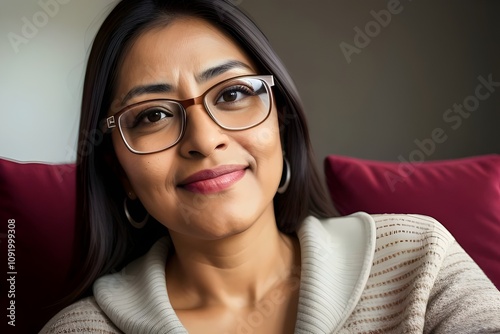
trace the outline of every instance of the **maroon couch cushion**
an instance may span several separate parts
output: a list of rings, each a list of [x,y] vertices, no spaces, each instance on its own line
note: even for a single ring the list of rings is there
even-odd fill
[[[15,225],[9,225],[15,232],[15,262],[11,271],[17,273],[9,276],[15,276],[15,296],[10,296],[2,289],[1,301],[4,312],[9,307],[11,300],[15,300],[15,329],[3,333],[35,333],[63,306],[57,302],[68,292],[69,286],[70,269],[72,264],[73,245],[75,236],[76,169],[74,164],[51,165],[38,163],[21,163],[0,158],[0,222],[1,252],[4,259],[2,263],[7,264],[7,256],[9,220],[15,220]],[[9,283],[6,290],[10,289]]]
[[[432,216],[443,224],[490,278],[496,286],[500,289],[500,155],[487,155],[453,160],[418,163],[419,164],[375,161],[332,155],[325,159],[325,172],[330,195],[336,207],[341,214],[345,215],[358,211],[364,211],[370,213],[414,213]]]

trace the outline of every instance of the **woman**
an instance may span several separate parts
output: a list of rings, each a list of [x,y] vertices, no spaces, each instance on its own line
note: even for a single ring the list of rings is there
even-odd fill
[[[86,252],[82,282],[74,297],[86,296],[91,288],[93,293],[61,311],[44,328],[41,333],[90,332],[113,333],[223,333],[490,332],[500,331],[500,293],[441,225],[429,217],[397,215],[371,216],[362,213],[336,219],[315,169],[302,104],[291,79],[259,29],[230,2],[207,0],[185,1],[126,0],[119,3],[104,22],[94,41],[85,78],[79,143],[78,182]]]

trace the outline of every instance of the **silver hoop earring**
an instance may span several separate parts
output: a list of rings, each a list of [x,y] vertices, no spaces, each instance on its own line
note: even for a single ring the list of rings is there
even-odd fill
[[[283,158],[285,169],[283,170],[284,176],[283,174],[281,180],[285,180],[281,186],[281,181],[279,187],[277,190],[277,191],[279,194],[283,194],[287,189],[289,185],[291,177],[291,170],[290,165],[288,161],[284,156]]]
[[[135,221],[130,214],[128,209],[127,206],[127,201],[128,197],[125,197],[124,202],[124,210],[126,217],[129,222],[134,228],[141,229],[145,226],[149,218],[149,213],[146,213],[146,215],[142,221],[138,222]]]

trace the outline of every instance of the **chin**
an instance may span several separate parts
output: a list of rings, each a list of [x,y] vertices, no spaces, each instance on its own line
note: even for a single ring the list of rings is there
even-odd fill
[[[258,220],[260,215],[254,213],[246,215],[242,212],[236,215],[222,212],[212,208],[210,213],[201,213],[196,219],[192,217],[190,221],[186,221],[182,223],[183,227],[182,230],[176,229],[178,233],[188,235],[193,238],[204,240],[220,240],[232,237],[245,232],[255,225]]]
[[[225,238],[229,238],[242,233],[248,230],[254,224],[255,220],[246,219],[242,218],[230,218],[222,219],[218,218],[220,219],[206,220],[213,222],[210,226],[202,226],[202,228],[199,232],[199,236],[203,239],[208,240],[220,240]]]

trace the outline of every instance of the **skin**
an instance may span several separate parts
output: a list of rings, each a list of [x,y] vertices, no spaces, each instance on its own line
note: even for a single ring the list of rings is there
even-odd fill
[[[250,129],[239,131],[224,130],[211,119],[201,104],[187,108],[187,128],[184,136],[178,144],[164,151],[152,154],[140,155],[130,152],[116,130],[112,135],[115,152],[123,171],[123,185],[131,199],[138,198],[150,214],[168,228],[176,251],[169,256],[166,268],[167,291],[171,302],[180,320],[190,333],[281,333],[293,333],[297,309],[300,253],[297,238],[280,233],[276,226],[273,201],[281,177],[283,160],[276,106],[273,104],[270,116],[261,124]],[[248,56],[229,37],[209,23],[195,18],[178,19],[166,26],[147,31],[137,38],[120,65],[114,104],[109,116],[127,105],[156,98],[186,99],[199,96],[218,82],[240,75],[261,74]],[[228,188],[214,193],[200,194],[178,186],[181,181],[198,171],[233,164],[246,166],[244,177]],[[169,92],[146,93],[121,101],[136,86],[164,83],[173,86]],[[230,61],[238,61],[246,65],[233,67],[212,77],[199,80],[200,73]]]

